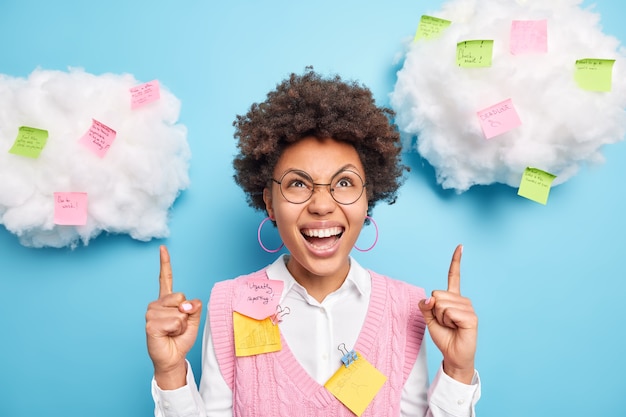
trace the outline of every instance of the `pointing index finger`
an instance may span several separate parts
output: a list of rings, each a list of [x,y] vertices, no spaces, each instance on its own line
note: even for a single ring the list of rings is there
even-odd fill
[[[452,257],[448,274],[448,291],[453,293],[460,294],[460,266],[463,249],[463,245],[458,245],[455,250]]]
[[[160,263],[159,286],[159,298],[173,293],[173,277],[169,254],[166,246],[162,245],[160,248]]]

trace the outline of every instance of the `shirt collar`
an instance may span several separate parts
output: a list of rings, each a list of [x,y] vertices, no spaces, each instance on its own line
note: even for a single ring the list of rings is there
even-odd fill
[[[266,271],[268,278],[274,280],[279,280],[284,282],[284,286],[280,301],[282,303],[287,294],[291,291],[295,291],[305,296],[307,291],[295,280],[286,267],[290,255],[283,254],[272,263],[268,267]],[[360,265],[354,258],[350,257],[349,260],[350,264],[350,268],[346,279],[342,285],[336,292],[340,292],[352,290],[357,294],[363,296],[369,296],[371,292],[371,278],[369,272]]]

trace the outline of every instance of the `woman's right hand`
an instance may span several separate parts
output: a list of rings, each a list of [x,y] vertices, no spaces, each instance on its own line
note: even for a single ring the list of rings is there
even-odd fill
[[[179,388],[186,385],[186,377],[187,367],[185,359],[187,354],[194,345],[198,332],[201,320],[202,304],[200,300],[187,300],[183,293],[173,293],[173,277],[169,254],[165,246],[160,246],[160,253],[159,298],[149,304],[146,314],[146,331],[148,352],[154,366],[154,374],[157,384],[161,389],[168,390]]]

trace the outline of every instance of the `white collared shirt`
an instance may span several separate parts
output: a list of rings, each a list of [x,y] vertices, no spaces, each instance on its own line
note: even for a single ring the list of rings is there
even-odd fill
[[[341,364],[342,351],[337,347],[342,343],[350,350],[356,342],[367,313],[371,291],[371,278],[369,273],[351,257],[349,274],[341,287],[319,302],[309,295],[304,287],[297,283],[285,266],[289,255],[283,255],[267,268],[268,279],[284,281],[284,289],[279,303],[282,308],[289,307],[289,314],[282,317],[280,330],[294,356],[311,377],[322,385],[334,374]],[[155,417],[174,417],[191,416],[232,417],[232,392],[221,375],[213,346],[209,322],[207,317],[203,340],[202,365],[202,379],[197,389],[190,365],[188,366],[187,385],[177,390],[162,391],[153,379],[152,390],[155,403]],[[415,364],[404,387],[401,402],[402,416],[474,416],[474,406],[480,397],[480,384],[477,371],[471,385],[465,385],[447,376],[440,368],[429,390],[425,342],[421,348]]]

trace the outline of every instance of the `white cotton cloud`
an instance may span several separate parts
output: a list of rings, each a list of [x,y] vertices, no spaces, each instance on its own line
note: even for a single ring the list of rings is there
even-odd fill
[[[416,149],[435,169],[438,182],[442,187],[464,192],[474,185],[505,184],[518,188],[525,167],[535,167],[558,176],[552,185],[562,183],[573,176],[585,164],[599,163],[604,160],[601,151],[603,146],[623,140],[626,133],[626,66],[624,50],[617,39],[603,34],[600,25],[600,16],[591,9],[582,9],[578,0],[453,0],[444,4],[442,10],[427,15],[452,21],[439,37],[410,42],[390,100],[407,149]],[[509,46],[512,21],[533,21],[546,19],[547,23],[547,53],[536,52],[512,54]],[[589,91],[580,87],[575,80],[575,61],[588,58],[614,60],[611,90],[607,92]],[[521,122],[520,126],[490,139],[483,133],[477,112],[510,98]],[[480,68],[464,68],[457,65],[457,43],[469,40],[493,40],[492,66]]]
[[[188,170],[190,155],[185,125],[177,124],[181,102],[161,84],[160,99],[132,110],[130,89],[143,83],[128,74],[92,75],[80,69],[71,69],[67,72],[37,69],[25,79],[0,74],[0,188],[0,224],[18,237],[21,244],[30,247],[75,247],[80,243],[86,244],[102,232],[127,235],[142,241],[168,236],[168,211],[179,194],[189,183]],[[87,222],[83,225],[55,224],[55,196],[57,192],[88,193]],[[48,139],[38,157],[29,157],[10,152],[22,126],[48,131]],[[104,157],[99,155],[79,141],[91,128],[94,119],[117,132]]]

